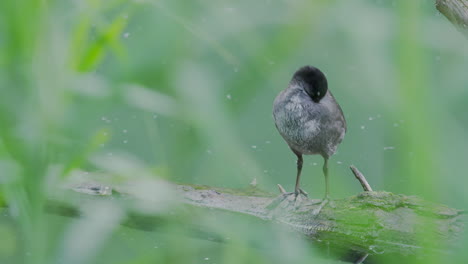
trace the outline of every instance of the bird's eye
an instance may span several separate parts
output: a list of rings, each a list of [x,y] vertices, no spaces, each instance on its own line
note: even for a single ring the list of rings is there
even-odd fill
[[[320,92],[317,92],[317,95],[320,96]]]

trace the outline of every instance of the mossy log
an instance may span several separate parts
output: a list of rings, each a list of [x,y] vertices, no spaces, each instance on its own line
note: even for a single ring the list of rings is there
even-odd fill
[[[382,252],[406,255],[419,253],[423,251],[440,250],[440,242],[453,240],[463,227],[463,222],[460,218],[463,212],[445,206],[427,202],[417,197],[392,194],[388,192],[365,192],[345,199],[333,200],[317,214],[315,212],[321,200],[307,200],[296,207],[292,201],[286,201],[270,211],[267,206],[274,200],[268,197],[247,196],[242,192],[235,194],[225,192],[221,189],[208,188],[203,189],[180,185],[176,187],[184,196],[185,203],[203,207],[222,209],[255,216],[270,221],[275,221],[291,228],[315,240],[325,241],[338,246],[360,252],[372,254]]]
[[[447,243],[455,242],[459,233],[463,230],[465,220],[463,212],[443,205],[428,202],[413,196],[399,195],[381,191],[367,191],[348,198],[333,200],[316,213],[321,200],[305,199],[298,204],[286,199],[273,209],[269,209],[269,205],[275,200],[275,195],[264,192],[253,186],[242,190],[237,190],[197,185],[172,184],[165,181],[153,181],[155,185],[162,184],[164,189],[172,189],[174,197],[178,197],[179,203],[200,210],[209,209],[211,213],[217,209],[245,215],[249,215],[262,220],[280,224],[304,235],[313,241],[361,254],[378,254],[382,253],[402,255],[419,255],[434,252],[440,253],[446,250]],[[68,186],[65,192],[80,196],[80,202],[73,204],[69,198],[63,199],[54,197],[49,200],[48,211],[57,214],[73,216],[80,216],[80,205],[84,199],[122,199],[127,202],[141,200],[138,188],[131,187],[132,183],[111,184],[87,180],[76,182],[72,186]],[[160,212],[154,215],[129,212],[126,220],[122,224],[134,228],[146,230],[156,230],[162,219]],[[159,201],[150,201],[149,204],[156,205]],[[70,188],[78,192],[71,192]]]

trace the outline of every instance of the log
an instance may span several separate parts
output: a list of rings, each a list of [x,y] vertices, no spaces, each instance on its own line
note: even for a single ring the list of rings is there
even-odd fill
[[[333,200],[330,206],[325,206],[318,214],[314,213],[320,204],[320,200],[309,200],[302,202],[297,208],[288,200],[271,210],[267,207],[275,199],[261,196],[249,196],[241,192],[232,194],[233,190],[215,189],[208,187],[178,185],[176,187],[179,193],[184,196],[184,202],[192,205],[209,208],[220,209],[251,215],[265,220],[280,223],[314,240],[318,240],[337,246],[359,252],[374,254],[379,252],[394,253],[405,255],[418,254],[422,251],[441,250],[439,242],[453,240],[463,228],[463,221],[459,218],[464,212],[440,205],[427,202],[417,197],[411,196],[398,195],[383,191],[375,192],[365,192],[345,199]],[[432,241],[419,241],[425,236],[430,237]],[[250,193],[254,193],[251,189]]]
[[[468,37],[468,0],[436,0],[436,6],[437,10],[443,14],[465,37]]]
[[[209,209],[211,213],[217,210],[250,216],[254,218],[279,224],[308,237],[312,242],[324,243],[335,248],[347,249],[360,254],[364,257],[377,254],[418,255],[447,252],[443,246],[457,241],[457,235],[463,230],[466,219],[463,211],[451,208],[444,205],[428,202],[420,198],[382,191],[365,191],[354,196],[343,199],[332,200],[317,213],[322,200],[314,199],[302,199],[299,203],[287,198],[271,209],[271,204],[278,200],[274,195],[260,190],[256,185],[240,190],[197,185],[175,184],[160,180],[151,180],[153,186],[164,185],[161,189],[172,189],[175,196],[180,198],[179,205],[198,208],[202,210]],[[60,199],[56,196],[49,199],[47,211],[54,213],[76,217],[80,215],[80,206],[84,199],[121,199],[126,202],[131,201],[138,201],[142,199],[138,189],[128,183],[113,184],[106,180],[97,182],[98,177],[91,176],[67,186],[66,192],[70,192],[70,188],[77,192],[80,197],[74,204],[69,197]],[[122,224],[134,228],[151,231],[157,229],[163,218],[160,213],[140,213],[130,208],[127,218]],[[371,189],[364,177],[353,165],[352,169],[364,188]],[[210,233],[209,227],[196,227],[195,229]],[[215,234],[209,234],[210,239],[222,241],[221,237],[217,238]],[[158,200],[146,201],[150,205],[156,205]],[[160,202],[167,204],[168,200]]]

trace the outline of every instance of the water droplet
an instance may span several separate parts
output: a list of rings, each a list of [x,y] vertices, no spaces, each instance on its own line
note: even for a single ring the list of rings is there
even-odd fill
[[[315,162],[311,164],[314,166],[316,166],[319,165]]]
[[[387,146],[389,147],[385,147],[382,149],[387,150],[393,150],[396,148],[392,146]]]
[[[368,120],[371,121],[375,118],[372,117],[369,117]]]
[[[257,149],[257,146],[256,145],[252,145],[251,148],[253,149]]]
[[[128,140],[123,140],[123,143],[126,144],[128,143]]]
[[[235,71],[237,73],[239,70],[236,66],[234,69],[234,73]]]
[[[205,257],[204,260],[209,260],[209,258],[207,257]]]
[[[121,131],[124,133],[126,133],[129,132],[125,129]]]
[[[123,36],[124,38],[128,38],[130,35],[131,34],[127,32],[123,34]]]
[[[337,161],[337,164],[342,164],[342,161]]]
[[[153,119],[159,118],[158,117],[155,113],[153,116]]]
[[[394,123],[393,125],[394,127],[398,127],[400,125],[398,123]]]
[[[365,126],[363,125],[362,124],[360,128],[363,130],[365,129]]]
[[[100,118],[102,119],[101,120],[107,123],[111,123],[111,120],[104,116]]]
[[[268,141],[265,141],[266,144],[270,144],[272,142]]]
[[[252,187],[256,187],[257,185],[257,180],[255,177],[250,183],[250,184]]]
[[[228,100],[231,100],[232,98],[231,94],[227,94],[226,97]]]
[[[210,155],[212,154],[212,151],[209,149],[208,150],[207,148],[206,153]]]

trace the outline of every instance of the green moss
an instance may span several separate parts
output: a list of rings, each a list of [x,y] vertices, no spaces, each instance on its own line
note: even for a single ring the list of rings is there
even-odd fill
[[[0,207],[5,207],[6,205],[6,203],[4,199],[3,194],[4,193],[0,192]]]

